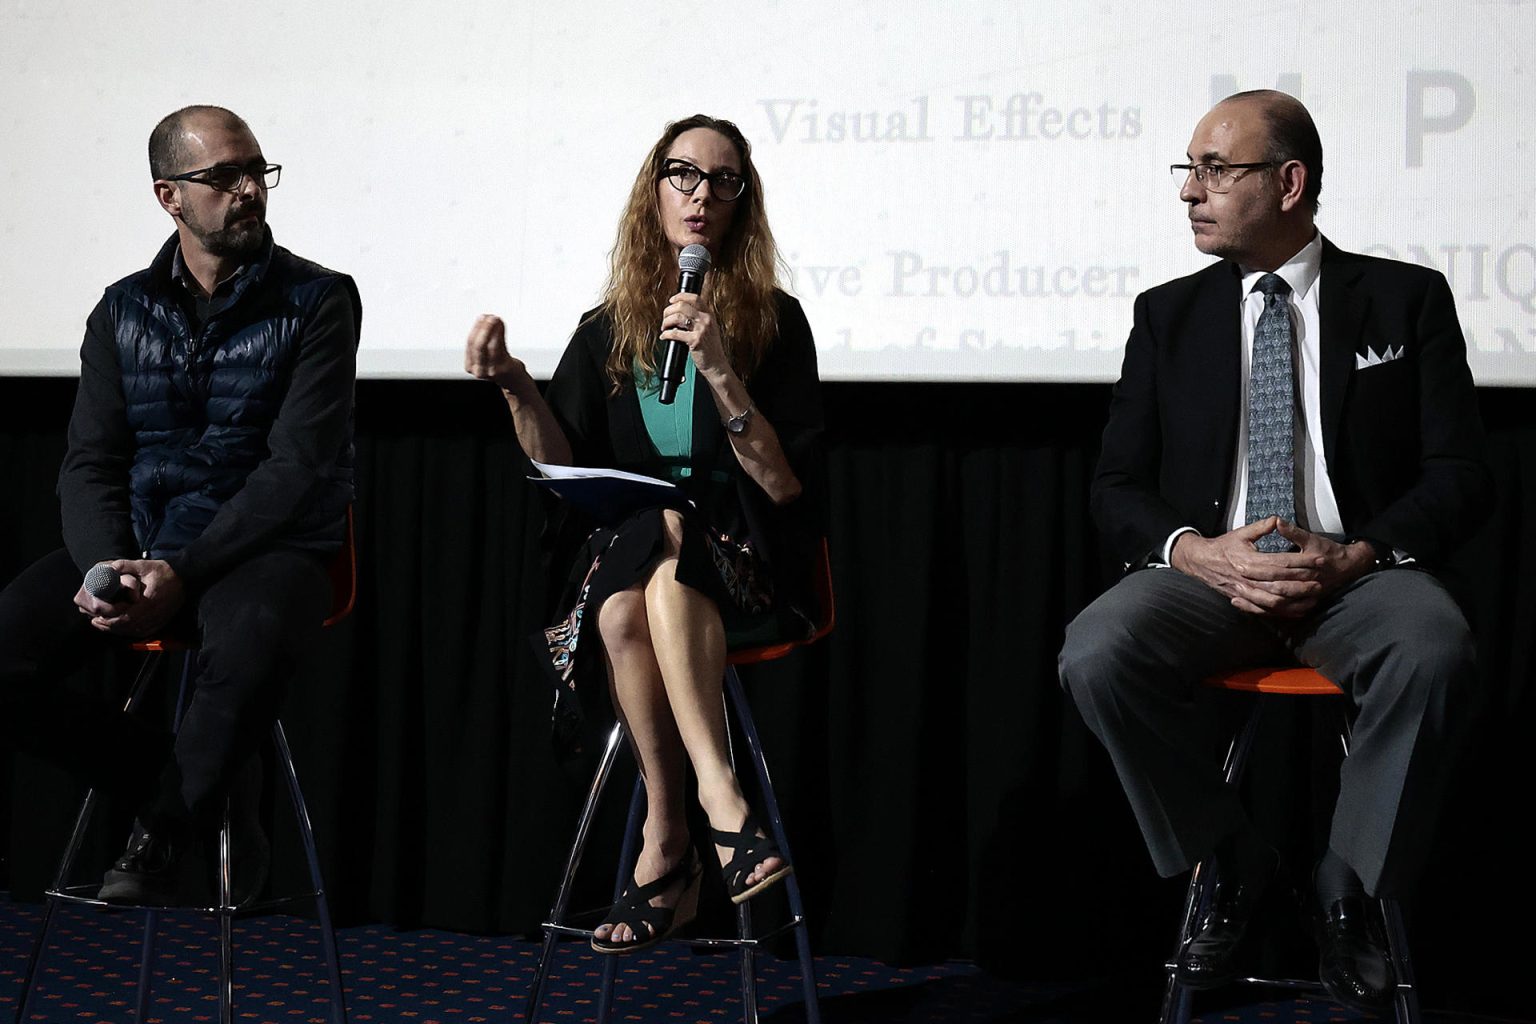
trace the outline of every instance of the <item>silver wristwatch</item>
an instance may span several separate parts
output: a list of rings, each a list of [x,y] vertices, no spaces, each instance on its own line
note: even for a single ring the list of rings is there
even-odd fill
[[[738,435],[744,433],[751,419],[755,413],[755,407],[750,401],[748,407],[741,414],[732,416],[724,421],[724,427],[729,433]]]

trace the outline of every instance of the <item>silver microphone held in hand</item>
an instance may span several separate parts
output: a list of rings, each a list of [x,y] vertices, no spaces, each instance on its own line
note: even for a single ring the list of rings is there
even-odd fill
[[[674,402],[677,390],[683,381],[688,350],[686,345],[671,337],[668,341],[660,374],[660,389],[659,402],[668,406]],[[711,264],[711,256],[707,247],[694,243],[683,248],[678,257],[680,277],[679,292],[698,294],[702,287],[704,276]]]
[[[98,600],[108,603],[117,603],[130,595],[131,591],[123,585],[121,575],[104,562],[92,566],[84,576],[83,589]]]

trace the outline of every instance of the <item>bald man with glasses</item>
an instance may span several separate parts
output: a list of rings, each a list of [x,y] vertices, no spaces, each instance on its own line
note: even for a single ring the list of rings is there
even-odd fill
[[[1246,667],[1296,662],[1315,668],[1343,689],[1357,711],[1327,847],[1312,871],[1322,979],[1336,998],[1366,1010],[1390,1005],[1394,979],[1365,895],[1400,895],[1412,888],[1428,849],[1456,734],[1474,698],[1473,644],[1466,620],[1433,571],[1479,524],[1493,500],[1474,388],[1449,286],[1442,275],[1426,268],[1344,252],[1322,237],[1314,223],[1321,188],[1322,144],[1308,111],[1291,96],[1263,90],[1229,97],[1200,120],[1184,163],[1172,165],[1197,248],[1221,262],[1139,296],[1091,495],[1096,522],[1127,573],[1069,626],[1059,665],[1063,684],[1111,756],[1158,871],[1169,877],[1214,854],[1222,871],[1213,905],[1177,962],[1178,978],[1194,988],[1221,985],[1237,974],[1248,921],[1278,862],[1211,758],[1212,706],[1200,679]]]
[[[0,730],[14,746],[66,765],[92,784],[121,793],[137,808],[130,842],[104,878],[102,900],[141,905],[175,905],[206,899],[206,880],[192,877],[189,855],[212,830],[227,792],[244,795],[236,809],[237,897],[249,900],[265,877],[266,841],[254,819],[252,784],[259,784],[258,742],[272,727],[288,678],[317,635],[331,599],[325,560],[340,547],[353,490],[352,405],[361,304],[352,280],[275,245],[265,220],[268,194],[281,178],[244,121],[226,108],[195,105],[166,116],[150,134],[149,158],[155,196],[176,227],[149,267],[109,286],[87,321],[80,380],[58,485],[65,546],[22,572],[0,595]],[[194,689],[175,737],[161,723],[134,717],[61,686],[61,679],[125,639],[169,633],[198,637]],[[95,596],[82,585],[83,575],[97,566],[117,591]]]

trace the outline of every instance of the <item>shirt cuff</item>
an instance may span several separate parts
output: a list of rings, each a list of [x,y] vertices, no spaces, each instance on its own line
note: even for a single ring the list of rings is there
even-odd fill
[[[1175,530],[1166,540],[1161,550],[1161,560],[1149,563],[1149,567],[1171,567],[1171,553],[1177,539],[1182,535],[1188,533],[1198,534],[1199,531],[1192,527],[1187,526]]]

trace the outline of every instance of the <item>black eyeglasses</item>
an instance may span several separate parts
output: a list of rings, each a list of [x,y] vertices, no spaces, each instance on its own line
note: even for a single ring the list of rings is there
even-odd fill
[[[1192,172],[1197,182],[1204,186],[1208,192],[1221,194],[1230,190],[1241,176],[1238,172],[1277,166],[1275,162],[1259,162],[1255,163],[1212,163],[1174,164],[1170,165],[1170,173],[1181,182]]]
[[[254,160],[244,165],[225,163],[169,176],[164,181],[186,181],[205,185],[218,191],[231,193],[239,190],[248,179],[258,182],[265,189],[276,188],[280,180],[281,165],[267,163],[263,160]]]
[[[709,181],[712,196],[724,202],[734,201],[744,192],[746,185],[744,177],[736,172],[724,170],[708,173],[689,162],[677,159],[669,159],[664,164],[660,175],[680,192],[691,196],[703,181]]]

